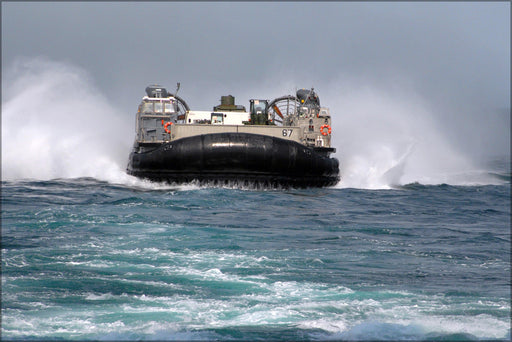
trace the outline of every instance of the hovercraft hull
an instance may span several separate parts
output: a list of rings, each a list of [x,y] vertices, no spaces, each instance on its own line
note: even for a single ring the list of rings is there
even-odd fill
[[[184,183],[194,181],[205,183],[250,182],[275,186],[310,187],[333,186],[339,181],[339,163],[337,159],[328,157],[334,149],[326,148],[308,147],[293,141],[270,136],[247,133],[230,133],[214,133],[187,137],[156,145],[136,143],[130,157],[127,172],[134,176],[155,181],[163,181],[171,183]]]

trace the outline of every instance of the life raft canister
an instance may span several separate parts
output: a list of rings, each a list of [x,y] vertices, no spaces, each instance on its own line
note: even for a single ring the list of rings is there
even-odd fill
[[[321,134],[325,136],[329,134],[331,134],[331,127],[328,125],[325,124],[321,126],[320,130]],[[326,128],[328,129],[327,132],[323,129]]]
[[[168,129],[168,126],[173,124],[172,122],[168,122],[164,124],[164,120],[162,118],[162,122],[161,122],[164,127],[164,131],[169,134],[172,132]]]

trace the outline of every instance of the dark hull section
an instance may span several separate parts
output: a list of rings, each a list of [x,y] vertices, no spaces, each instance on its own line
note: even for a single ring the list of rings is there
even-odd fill
[[[337,159],[327,156],[333,149],[327,149],[306,147],[293,141],[268,136],[244,133],[219,133],[189,137],[154,146],[136,146],[131,154],[127,171],[131,175],[156,181],[165,181],[171,183],[182,183],[196,180],[202,183],[208,182],[221,183],[233,182],[252,183],[274,186],[311,187],[318,187],[335,185],[339,180],[339,164]]]

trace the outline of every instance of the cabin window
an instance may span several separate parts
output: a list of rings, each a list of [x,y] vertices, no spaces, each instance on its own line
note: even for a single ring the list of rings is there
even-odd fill
[[[169,102],[165,102],[164,105],[164,109],[165,113],[172,113],[174,112],[173,103]]]
[[[265,103],[263,103],[255,102],[254,108],[254,112],[257,114],[261,114],[265,112]]]
[[[143,105],[143,113],[152,113],[153,111],[153,103],[151,102],[144,102]]]
[[[157,113],[162,113],[163,111],[163,103],[161,102],[155,102],[154,105],[154,112]]]
[[[214,124],[223,124],[223,113],[212,113],[211,116],[211,123]]]
[[[329,116],[329,110],[325,108],[322,108],[320,114],[322,116]]]

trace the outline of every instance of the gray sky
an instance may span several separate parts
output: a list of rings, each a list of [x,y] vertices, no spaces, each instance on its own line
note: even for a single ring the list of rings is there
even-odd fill
[[[132,117],[146,86],[156,83],[174,90],[176,82],[181,82],[180,94],[193,109],[208,109],[217,104],[221,95],[233,94],[238,104],[248,105],[248,98],[273,98],[293,92],[293,88],[316,87],[323,104],[329,106],[333,112],[336,95],[331,91],[336,84],[342,89],[350,88],[350,81],[363,88],[372,87],[389,91],[404,89],[421,97],[433,108],[440,125],[451,129],[471,117],[472,123],[461,128],[454,137],[473,134],[489,116],[488,111],[502,110],[495,126],[503,126],[503,117],[510,106],[510,2],[388,2],[152,2],[2,2],[2,71],[8,70],[21,57],[43,57],[55,61],[69,63],[85,70],[97,88],[110,95],[114,103]],[[487,137],[502,135],[504,131],[493,132],[493,126],[483,133]],[[502,147],[508,140],[503,138],[496,142]]]

